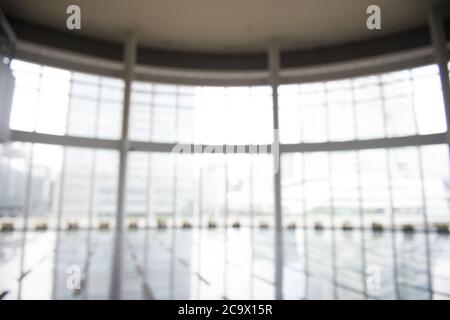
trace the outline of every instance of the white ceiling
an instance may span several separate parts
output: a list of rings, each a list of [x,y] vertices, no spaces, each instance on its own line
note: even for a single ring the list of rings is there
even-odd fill
[[[140,45],[179,50],[218,52],[253,52],[265,50],[269,39],[278,38],[282,48],[307,48],[330,45],[371,38],[406,30],[426,24],[426,0],[0,0],[0,4],[5,13],[40,24],[69,32],[66,28],[66,7],[71,4],[77,4],[81,7],[82,27],[81,34],[111,40],[122,41],[128,29],[137,30]],[[367,30],[366,25],[366,7],[371,4],[380,5],[382,12],[382,30]]]

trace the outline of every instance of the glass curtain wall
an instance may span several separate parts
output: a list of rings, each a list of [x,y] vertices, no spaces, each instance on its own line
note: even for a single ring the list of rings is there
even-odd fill
[[[343,80],[279,86],[281,144],[305,146],[323,143],[323,151],[282,153],[282,199],[284,234],[283,298],[450,298],[450,283],[445,275],[450,258],[445,250],[447,240],[435,232],[436,226],[449,223],[449,145],[439,144],[362,149],[348,147],[337,150],[325,148],[334,143],[375,139],[386,142],[398,138],[441,134],[447,131],[437,66],[433,65],[395,72]],[[271,154],[208,154],[130,151],[127,170],[126,209],[127,240],[125,296],[129,298],[274,298],[273,207],[273,160]],[[79,299],[108,298],[117,194],[119,150],[43,144],[17,141],[0,146],[0,191],[1,247],[13,248],[0,258],[0,288],[10,298],[56,298]],[[130,140],[148,145],[202,144],[221,145],[264,145],[272,143],[272,100],[270,87],[219,87],[172,85],[133,81],[131,97]],[[120,139],[124,85],[122,80],[53,68],[16,60],[11,64],[17,81],[11,120],[11,129],[36,135],[69,136],[95,142]],[[69,290],[66,285],[67,269],[72,266],[80,266],[83,276],[82,290]],[[382,287],[367,282],[367,274],[382,274]],[[209,227],[195,232],[197,226]],[[22,229],[27,232],[7,232]]]

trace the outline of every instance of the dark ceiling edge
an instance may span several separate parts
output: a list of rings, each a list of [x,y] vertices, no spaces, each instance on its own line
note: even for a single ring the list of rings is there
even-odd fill
[[[288,50],[281,53],[281,68],[287,68],[313,66],[371,57],[388,53],[398,52],[431,45],[428,27],[424,26],[412,30],[370,40],[314,49],[298,50]],[[187,69],[229,71],[252,71],[267,70],[267,53],[237,54],[221,54],[194,52],[185,52],[139,47],[137,57],[137,64],[174,68]],[[6,15],[12,27],[19,39],[47,46],[121,62],[123,55],[123,44],[116,42],[112,42],[79,35],[75,32],[71,34],[35,24]],[[447,39],[450,39],[450,19],[446,19],[444,23]]]

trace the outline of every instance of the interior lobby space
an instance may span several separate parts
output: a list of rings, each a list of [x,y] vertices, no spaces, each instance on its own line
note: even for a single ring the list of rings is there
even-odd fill
[[[447,1],[405,0],[318,0],[281,1],[269,0],[225,1],[131,0],[58,0],[0,0],[0,300],[310,300],[450,300],[450,5]]]

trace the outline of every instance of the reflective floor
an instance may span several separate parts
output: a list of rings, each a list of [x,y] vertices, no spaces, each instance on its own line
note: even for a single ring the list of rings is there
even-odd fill
[[[128,230],[126,239],[122,288],[122,297],[126,299],[274,299],[277,289],[285,299],[450,299],[450,236],[429,233],[428,242],[425,234],[418,232],[407,234],[401,231],[389,232],[326,230],[283,230],[283,255],[275,258],[274,242],[275,238],[274,231],[270,229],[227,229]],[[79,230],[59,232],[28,232],[24,251],[20,250],[23,244],[22,232],[0,232],[0,294],[3,299],[108,299],[111,275],[113,232]],[[282,271],[282,283],[275,281],[275,268]]]

